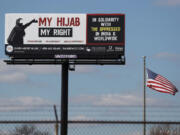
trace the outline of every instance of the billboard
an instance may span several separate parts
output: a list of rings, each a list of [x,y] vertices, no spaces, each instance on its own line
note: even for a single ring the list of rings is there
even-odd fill
[[[5,15],[5,54],[12,58],[25,59],[118,59],[125,55],[124,53],[125,47],[125,14],[49,14],[13,13],[9,13]]]

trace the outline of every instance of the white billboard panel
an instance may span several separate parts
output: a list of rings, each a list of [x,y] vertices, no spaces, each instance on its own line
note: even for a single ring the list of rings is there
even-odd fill
[[[44,44],[76,44],[86,44],[86,14],[38,14],[22,13],[18,14],[10,13],[5,15],[5,44]]]

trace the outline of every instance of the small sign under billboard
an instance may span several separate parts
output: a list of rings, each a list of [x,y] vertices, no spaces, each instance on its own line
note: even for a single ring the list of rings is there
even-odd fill
[[[27,59],[91,59],[118,59],[124,57],[125,41],[125,14],[45,14],[17,13],[9,13],[5,15],[5,53],[12,58]]]

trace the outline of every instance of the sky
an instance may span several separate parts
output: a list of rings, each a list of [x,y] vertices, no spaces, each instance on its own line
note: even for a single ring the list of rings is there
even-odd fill
[[[9,58],[4,53],[5,14],[8,13],[124,13],[126,17],[125,30],[125,49],[126,65],[115,65],[111,66],[107,65],[102,66],[96,65],[76,66],[76,70],[72,72],[69,72],[69,104],[76,106],[105,106],[109,107],[116,106],[142,106],[143,102],[143,60],[142,56],[147,56],[147,67],[155,72],[160,74],[167,78],[176,85],[177,88],[180,89],[180,70],[180,42],[179,38],[180,34],[180,0],[126,0],[76,0],[65,1],[67,0],[30,0],[32,1],[24,0],[0,0],[0,44],[1,42],[0,51],[0,106],[10,106],[17,105],[21,106],[46,105],[60,104],[61,84],[61,65],[34,65],[30,66],[24,65],[7,65],[2,61]],[[178,93],[174,96],[157,92],[146,88],[147,100],[147,105],[152,106],[167,106],[170,111],[173,107],[177,109],[180,105],[180,94]],[[76,118],[85,119],[86,115],[77,114]],[[167,115],[171,115],[174,113],[170,113]]]

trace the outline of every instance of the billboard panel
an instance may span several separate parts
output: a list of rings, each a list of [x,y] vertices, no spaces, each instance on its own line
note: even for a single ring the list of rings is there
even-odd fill
[[[87,26],[87,44],[92,44],[97,45],[101,44],[106,45],[124,45],[125,43],[125,22],[124,15],[116,14],[88,14]]]
[[[86,29],[84,29],[86,26],[86,15],[84,14],[6,14],[5,23],[5,43],[8,44],[8,37],[10,41],[14,39],[12,38],[21,38],[21,42],[19,41],[18,43],[14,42],[13,44],[43,44],[41,45],[48,44],[86,44]],[[12,37],[16,35],[16,31],[17,33],[17,37]],[[13,33],[14,30],[14,35]]]
[[[10,13],[5,15],[5,53],[12,58],[43,59],[67,59],[65,58],[72,59],[119,59],[122,55],[124,58],[125,40],[125,14],[34,14],[26,13],[20,14]]]

